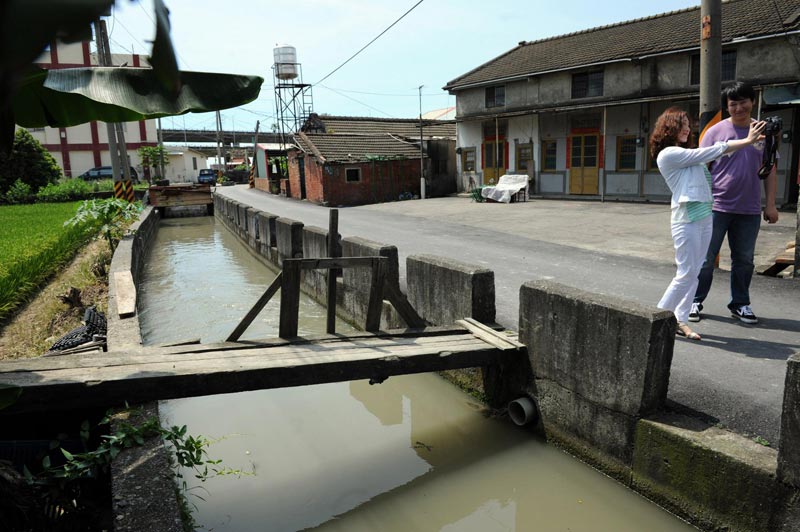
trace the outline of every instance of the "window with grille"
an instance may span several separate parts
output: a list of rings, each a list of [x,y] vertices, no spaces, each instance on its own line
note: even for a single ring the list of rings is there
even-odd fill
[[[736,79],[736,50],[722,51],[721,62],[721,81],[732,81]],[[700,83],[700,54],[694,54],[691,58],[690,84],[697,85]]]
[[[532,151],[532,146],[529,144],[522,144],[517,147],[516,162],[516,167],[518,171],[523,172],[527,172],[528,169],[532,167],[533,160]]]
[[[600,96],[604,95],[603,94],[604,74],[602,70],[597,71],[592,71],[573,74],[572,79],[572,99]]]
[[[636,169],[636,136],[622,136],[617,138],[617,170],[622,171],[630,171]]]
[[[501,86],[487,87],[485,90],[485,104],[486,108],[501,107],[505,105],[505,86]]]
[[[468,148],[462,150],[462,170],[466,172],[474,172],[476,169],[476,148]]]
[[[557,144],[555,140],[544,140],[542,143],[542,171],[552,171],[556,170],[557,154]]]

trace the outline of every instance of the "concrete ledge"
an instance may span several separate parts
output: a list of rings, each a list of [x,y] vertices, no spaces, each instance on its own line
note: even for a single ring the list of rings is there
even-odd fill
[[[787,364],[782,411],[778,461],[778,475],[781,480],[795,487],[800,489],[800,351],[789,357]]]
[[[671,312],[644,306],[620,299],[598,295],[549,281],[526,282],[520,289],[520,341],[527,345],[534,376],[550,380],[588,400],[611,410],[638,417],[662,408],[666,398],[674,341],[675,319]]]
[[[417,311],[420,316],[435,325],[448,325],[467,316],[484,323],[494,323],[496,314],[495,299],[494,271],[482,267],[431,255],[412,255],[407,258],[406,267],[406,280],[409,302]]]
[[[345,313],[359,326],[363,326],[365,320],[371,283],[371,274],[368,269],[358,268],[347,268],[342,271],[342,279],[343,297],[340,301]],[[341,240],[341,250],[342,256],[351,257],[378,256],[387,258],[385,273],[385,281],[399,288],[399,267],[398,252],[396,246],[388,245],[357,237],[349,237]],[[381,321],[381,329],[401,328],[407,326],[388,302],[384,302]]]
[[[697,419],[672,413],[639,422],[636,433],[636,442],[633,465],[633,488],[706,530],[765,531],[789,530],[782,523],[793,491],[776,480],[777,454],[775,450],[758,444],[739,435],[708,425]]]
[[[280,265],[284,258],[302,258],[303,248],[303,223],[298,221],[281,217],[276,220],[276,242]]]

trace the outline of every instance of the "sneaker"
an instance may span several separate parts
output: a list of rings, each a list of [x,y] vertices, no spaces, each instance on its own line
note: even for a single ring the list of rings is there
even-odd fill
[[[758,319],[753,312],[749,305],[744,305],[734,309],[731,309],[732,317],[738,318],[741,322],[749,324],[754,324],[758,323]]]
[[[702,304],[697,302],[693,302],[691,308],[690,312],[688,316],[688,321],[693,322],[698,322],[701,320],[701,316],[700,312],[703,308]]]

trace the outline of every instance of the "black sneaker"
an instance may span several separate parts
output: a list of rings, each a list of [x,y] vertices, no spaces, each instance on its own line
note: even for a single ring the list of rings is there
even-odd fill
[[[698,322],[701,320],[701,316],[700,311],[702,311],[703,307],[702,303],[693,302],[691,308],[690,312],[688,316],[688,321],[693,322]]]
[[[758,319],[754,313],[749,305],[744,305],[734,309],[731,309],[732,317],[738,318],[742,322],[748,324],[758,324]]]

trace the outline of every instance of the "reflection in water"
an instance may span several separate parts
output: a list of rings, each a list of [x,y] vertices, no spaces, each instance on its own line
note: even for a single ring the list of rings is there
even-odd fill
[[[208,452],[228,467],[256,472],[254,476],[214,478],[197,486],[197,521],[207,530],[222,532],[291,531],[307,529],[330,531],[460,531],[688,531],[693,529],[623,487],[505,421],[485,417],[481,405],[433,374],[392,377],[382,384],[373,386],[364,381],[211,396],[165,402],[160,405],[165,425],[188,425],[190,433],[217,439]],[[204,342],[224,339],[272,279],[272,275],[226,231],[207,218],[165,221],[150,259],[140,311],[143,333],[149,343],[171,342],[202,334]],[[277,308],[271,302],[248,337],[275,335]],[[316,332],[324,331],[324,309],[306,302],[301,313],[317,316],[318,324],[300,326]]]
[[[160,406],[166,423],[187,424],[191,433],[223,439],[210,447],[210,455],[223,459],[226,466],[255,471],[255,476],[214,478],[202,485],[204,501],[199,501],[198,523],[210,530],[235,532],[312,530],[325,531],[531,531],[688,531],[692,528],[613,481],[507,422],[484,417],[482,406],[433,374],[392,377],[380,385],[372,386],[363,381],[171,401]]]
[[[142,281],[138,289],[138,311],[143,343],[150,345],[198,339],[204,343],[223,342],[275,278],[275,273],[253,256],[230,231],[210,217],[163,219],[149,253]],[[242,340],[277,336],[279,321],[280,291],[261,312],[242,336]],[[301,296],[299,335],[323,334],[326,326],[326,310],[305,296]],[[336,332],[351,332],[353,327],[337,319]]]

